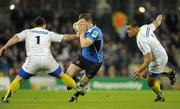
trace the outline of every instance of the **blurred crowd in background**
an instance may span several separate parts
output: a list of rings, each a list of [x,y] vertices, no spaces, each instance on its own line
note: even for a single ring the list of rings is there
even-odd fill
[[[91,12],[93,16],[94,23],[102,29],[104,36],[104,62],[99,72],[98,76],[108,76],[112,77],[117,76],[130,76],[133,72],[130,70],[132,66],[141,64],[143,61],[142,53],[138,50],[135,39],[130,39],[127,35],[123,37],[116,32],[112,24],[112,16],[115,11],[120,11],[126,14],[129,20],[135,19],[139,24],[146,24],[150,23],[155,19],[158,14],[163,13],[163,20],[161,26],[157,29],[155,33],[160,41],[163,45],[167,52],[169,58],[168,65],[169,67],[177,70],[177,73],[180,69],[180,7],[178,7],[179,1],[177,0],[149,0],[145,1],[141,0],[136,1],[134,0],[65,0],[49,0],[51,1],[43,0],[31,0],[31,3],[27,0],[14,0],[13,4],[14,8],[12,7],[4,8],[0,8],[0,48],[16,33],[20,32],[24,29],[30,28],[32,27],[31,22],[36,16],[40,16],[44,17],[47,21],[47,28],[58,33],[64,34],[71,33],[75,33],[72,27],[73,23],[78,20],[78,14],[82,12]],[[13,76],[17,74],[18,70],[24,62],[26,57],[25,48],[23,41],[7,50],[4,55],[0,59],[0,75],[9,75]],[[51,51],[58,62],[62,67],[66,70],[73,60],[77,58],[81,50],[79,44],[79,40],[74,40],[74,41],[58,43],[52,43]],[[142,6],[145,8],[145,12],[138,11],[138,6]],[[4,6],[2,3],[6,4],[5,0],[2,0],[5,2],[0,3]],[[8,6],[13,0],[8,0],[6,1],[11,1]]]

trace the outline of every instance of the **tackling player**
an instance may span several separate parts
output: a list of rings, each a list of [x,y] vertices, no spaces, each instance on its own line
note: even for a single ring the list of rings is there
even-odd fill
[[[78,59],[73,62],[67,70],[67,74],[72,77],[75,77],[75,75],[83,70],[85,70],[86,73],[83,76],[80,82],[80,86],[82,89],[81,91],[76,93],[71,99],[69,102],[73,102],[73,101],[78,99],[76,98],[80,95],[84,95],[86,90],[87,90],[87,85],[89,81],[90,80],[96,75],[100,68],[102,64],[103,60],[103,35],[100,28],[99,28],[94,24],[93,23],[92,17],[90,13],[83,13],[79,15],[79,22],[78,20],[79,26],[79,30],[77,30],[80,36],[80,44],[82,49],[81,53],[78,58]]]
[[[165,76],[170,78],[172,86],[175,82],[175,71],[166,72],[162,72],[167,63],[168,59],[167,53],[159,41],[154,33],[154,32],[161,23],[162,17],[162,15],[158,15],[156,19],[153,23],[145,25],[144,25],[140,27],[134,22],[127,26],[127,32],[129,36],[130,37],[134,38],[135,36],[138,47],[143,54],[144,56],[144,61],[142,65],[140,67],[134,74],[134,78],[137,80],[141,79],[142,74],[143,75],[147,76],[147,81],[150,88],[154,91],[157,96],[154,101],[157,102],[163,102],[165,101],[165,97],[164,97],[160,88],[160,84],[158,78],[161,76]]]
[[[3,52],[11,46],[19,42],[24,41],[25,41],[26,51],[27,57],[25,62],[22,67],[19,71],[17,76],[16,77],[12,82],[9,87],[7,92],[0,102],[5,103],[9,102],[9,98],[17,92],[20,86],[20,83],[29,78],[35,74],[37,70],[42,68],[45,69],[45,73],[49,73],[48,74],[56,77],[62,79],[65,85],[74,89],[77,91],[77,89],[75,81],[69,76],[63,72],[61,68],[57,63],[52,55],[50,50],[51,42],[59,42],[72,40],[80,37],[75,34],[69,35],[65,35],[55,33],[46,29],[46,21],[42,18],[37,16],[33,22],[34,24],[34,28],[30,29],[27,29],[19,33],[14,35],[0,50],[0,56],[1,56]]]

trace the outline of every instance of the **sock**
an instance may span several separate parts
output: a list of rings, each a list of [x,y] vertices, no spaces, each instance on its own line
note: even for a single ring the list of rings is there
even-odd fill
[[[170,77],[170,73],[166,72],[163,72],[159,74],[161,75],[159,76],[164,77]]]
[[[20,85],[20,81],[16,79],[14,80],[13,81],[10,85],[6,94],[5,95],[3,100],[7,100],[5,99],[9,98],[16,93],[19,89]]]
[[[66,86],[70,87],[77,91],[78,91],[76,83],[71,77],[66,74],[65,73],[62,77],[61,75],[61,78],[63,82]]]
[[[160,96],[161,98],[162,94],[160,87],[160,81],[158,80],[156,80],[154,84],[155,85],[150,88],[156,93],[159,98]]]

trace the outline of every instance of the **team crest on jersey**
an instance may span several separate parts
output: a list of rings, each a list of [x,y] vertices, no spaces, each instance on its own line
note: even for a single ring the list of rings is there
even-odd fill
[[[96,32],[95,30],[92,34],[93,39],[94,38],[97,38],[98,34],[97,30]]]

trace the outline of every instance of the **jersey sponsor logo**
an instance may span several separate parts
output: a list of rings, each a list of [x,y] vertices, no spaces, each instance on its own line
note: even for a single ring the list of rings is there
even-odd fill
[[[97,38],[98,34],[98,32],[96,31],[94,31],[91,36],[94,38]]]
[[[44,34],[47,35],[49,33],[45,31],[41,31],[33,30],[29,32],[31,32],[40,34]]]

